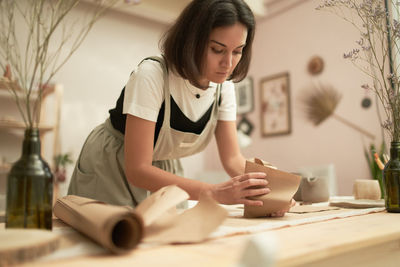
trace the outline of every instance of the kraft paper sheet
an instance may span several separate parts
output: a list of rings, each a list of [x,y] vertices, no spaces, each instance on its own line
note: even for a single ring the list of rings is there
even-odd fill
[[[203,241],[227,218],[227,211],[218,205],[211,197],[206,195],[202,196],[196,206],[179,214],[176,209],[176,205],[188,198],[188,193],[176,186],[167,186],[154,193],[138,205],[135,209],[131,207],[110,205],[103,202],[73,195],[66,196],[57,200],[53,210],[55,215],[60,219],[99,244],[114,253],[127,253],[142,241],[162,244],[169,243],[190,243]]]
[[[332,210],[336,210],[340,209],[338,207],[324,206],[320,207],[322,206],[303,205],[298,205],[293,207],[287,212],[290,213],[295,213],[300,214],[311,213],[327,211]]]
[[[349,200],[341,199],[331,199],[329,203],[330,206],[345,208],[357,208],[361,209],[379,207],[385,207],[385,204],[384,199],[375,200],[367,199],[347,199]]]
[[[232,212],[229,209],[229,214],[233,215],[233,217],[230,215],[218,229],[211,234],[210,238],[216,238],[244,234],[252,234],[275,229],[319,222],[336,219],[362,215],[379,212],[383,212],[386,208],[351,209],[328,209],[324,211],[304,213],[293,213],[289,212],[283,217],[246,218],[240,217],[237,211]]]
[[[275,169],[267,166],[259,159],[255,159],[255,162],[247,161],[246,160],[245,173],[254,172],[263,172],[267,175],[265,179],[268,181],[267,187],[271,189],[271,192],[265,195],[250,198],[264,201],[263,202],[263,206],[254,206],[244,205],[244,217],[262,217],[270,215],[271,213],[283,210],[289,207],[292,199],[300,184],[301,178],[300,176]]]
[[[252,219],[243,218],[243,210],[244,208],[242,204],[234,205],[221,205],[229,214],[222,224],[207,237],[206,241],[213,240],[230,236],[259,233],[266,231],[299,225],[319,222],[336,219],[362,215],[379,212],[384,212],[385,208],[355,209],[345,209],[341,208],[337,209],[318,212],[304,213],[287,213],[284,217],[250,218]],[[61,235],[61,243],[59,249],[48,256],[41,258],[41,262],[52,262],[56,260],[62,260],[95,255],[104,254],[104,250],[96,245],[86,238],[78,233],[73,229],[64,225],[58,218],[53,225],[53,231],[57,234]],[[146,251],[159,246],[143,242],[138,245],[137,249]],[[222,239],[214,242],[224,242],[229,245],[229,239]],[[193,246],[193,253],[198,252],[196,246]],[[321,208],[327,207],[327,202]],[[197,200],[192,203],[198,204]],[[136,251],[134,251],[132,255],[135,255]],[[179,253],[179,248],[176,249]]]

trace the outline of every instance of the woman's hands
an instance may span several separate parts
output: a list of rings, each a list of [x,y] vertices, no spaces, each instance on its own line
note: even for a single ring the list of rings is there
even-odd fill
[[[223,204],[243,204],[257,206],[262,206],[263,202],[260,200],[252,200],[247,198],[267,194],[270,192],[270,189],[266,187],[268,182],[265,178],[267,174],[260,172],[251,172],[253,173],[248,173],[234,177],[226,182],[214,185],[211,190],[212,197],[220,203]]]
[[[267,188],[268,182],[265,178],[266,178],[266,174],[261,172],[252,172],[234,177],[228,181],[218,184],[212,186],[211,193],[212,197],[217,201],[222,204],[242,204],[256,206],[262,206],[263,202],[260,200],[253,200],[249,198],[266,194],[270,193],[271,189]],[[291,207],[295,206],[296,202],[293,198],[289,205],[284,209],[280,211],[274,212],[268,216],[275,217],[283,217],[285,213],[289,211]]]
[[[291,207],[295,206],[296,202],[294,199],[292,199],[290,204],[286,209],[270,214],[271,217],[282,217],[286,214],[285,213],[289,211]]]

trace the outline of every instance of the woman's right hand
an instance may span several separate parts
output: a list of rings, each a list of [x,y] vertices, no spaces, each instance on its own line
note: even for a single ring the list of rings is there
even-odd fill
[[[253,200],[248,198],[251,197],[267,194],[270,192],[270,189],[266,187],[268,183],[266,179],[266,174],[262,172],[251,172],[231,178],[230,180],[222,183],[213,185],[211,192],[213,198],[217,201],[222,204],[243,204],[255,206],[262,206],[263,202],[260,200]]]

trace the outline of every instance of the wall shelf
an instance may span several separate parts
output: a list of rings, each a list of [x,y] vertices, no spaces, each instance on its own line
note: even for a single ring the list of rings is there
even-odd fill
[[[50,140],[51,144],[42,140],[42,154],[44,151],[44,146],[51,146],[51,155],[42,155],[51,167],[53,164],[53,157],[59,153],[60,146],[59,133],[61,110],[61,104],[63,92],[63,87],[59,84],[50,84],[45,86],[42,92],[42,102],[40,114],[40,118],[38,128],[40,133],[41,139],[48,133],[53,133],[50,137],[53,140]],[[22,133],[26,128],[25,123],[19,118],[20,114],[15,110],[11,111],[4,107],[0,107],[1,116],[0,117],[0,132],[13,132],[18,131]],[[17,84],[13,84],[4,78],[0,76],[0,97],[2,101],[13,102],[12,105],[15,105],[14,96],[10,91],[9,86],[14,86],[14,88],[19,88]],[[0,173],[7,173],[9,170],[8,164],[0,164]],[[26,93],[21,89],[17,89],[17,95],[23,102]],[[32,92],[32,97],[34,98],[38,97],[38,91],[36,90]],[[46,118],[51,113],[51,119]],[[6,159],[7,162],[15,159]],[[6,155],[0,155],[3,157]]]
[[[11,169],[11,164],[2,163],[4,164],[0,164],[0,174],[7,174]]]
[[[138,0],[122,1],[122,0],[114,6],[113,9],[121,12],[143,18],[160,23],[165,24],[171,24],[178,16],[181,12],[192,0]],[[270,0],[245,0],[257,18],[260,18],[266,16],[266,5]],[[90,4],[94,0],[83,0]]]
[[[26,127],[24,123],[19,121],[5,120],[0,118],[0,129],[11,129],[22,130],[26,129]],[[55,127],[53,125],[49,125],[41,124],[38,126],[40,133],[43,133],[49,131],[53,131]]]
[[[11,89],[7,89],[12,87],[16,88],[17,96],[21,97],[25,96],[23,91],[19,86],[19,85],[14,82],[7,81],[4,77],[0,77],[0,93],[3,97],[8,95],[13,98],[13,94],[9,91]],[[42,97],[44,98],[50,94],[54,93],[55,90],[57,86],[51,84],[49,85],[44,86],[44,89],[42,93]],[[32,97],[37,97],[38,90],[34,90],[33,92],[32,90]]]

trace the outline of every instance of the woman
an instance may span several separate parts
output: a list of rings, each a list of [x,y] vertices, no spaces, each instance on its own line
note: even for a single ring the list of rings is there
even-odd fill
[[[132,75],[117,102],[116,108],[110,110],[110,118],[91,133],[84,145],[70,184],[69,193],[93,198],[114,204],[135,206],[148,196],[149,192],[153,192],[165,186],[175,184],[189,193],[191,199],[198,199],[200,194],[204,192],[209,194],[221,204],[235,204],[262,205],[262,201],[252,200],[247,197],[270,193],[264,173],[252,173],[244,174],[245,159],[240,152],[237,142],[236,129],[236,106],[234,88],[232,81],[239,81],[246,76],[250,62],[255,23],[253,14],[247,5],[241,0],[194,0],[185,9],[161,41],[163,57],[144,59]],[[214,134],[216,139],[220,158],[224,168],[233,179],[219,184],[209,184],[199,181],[183,178],[179,158],[197,153],[204,149]],[[283,215],[284,210],[276,215]]]

